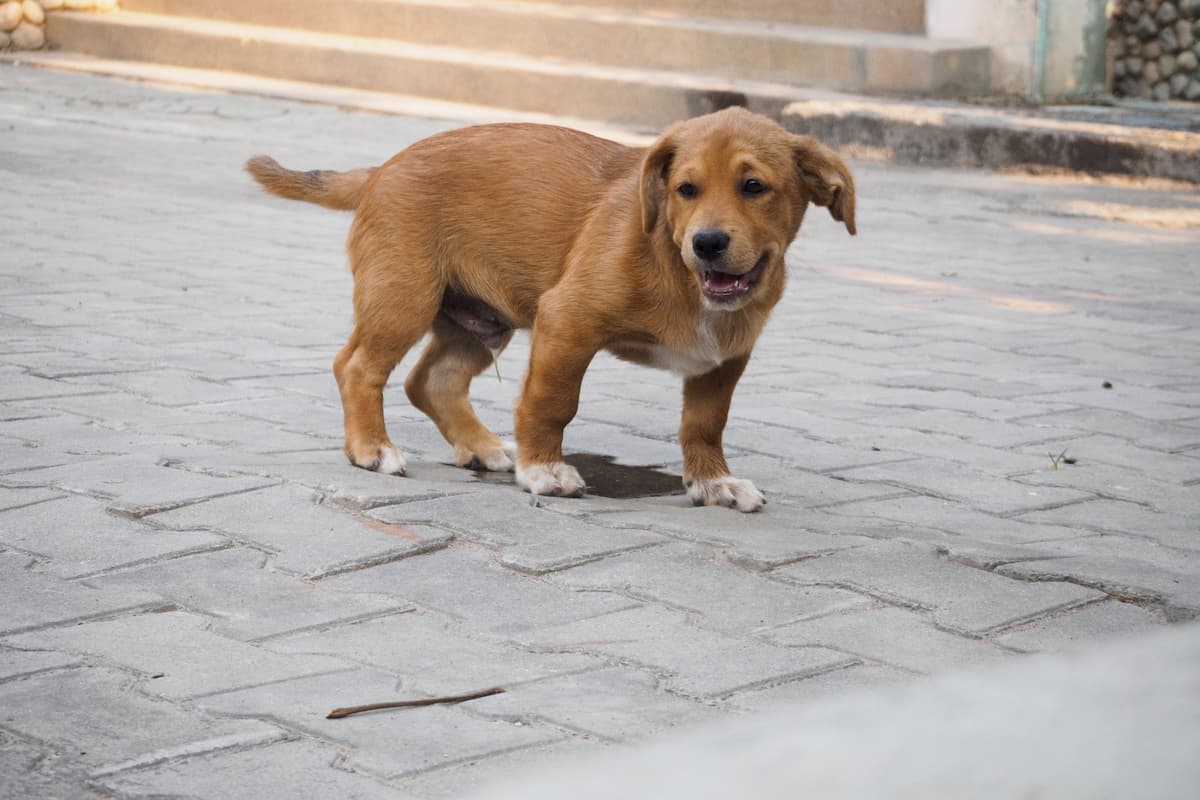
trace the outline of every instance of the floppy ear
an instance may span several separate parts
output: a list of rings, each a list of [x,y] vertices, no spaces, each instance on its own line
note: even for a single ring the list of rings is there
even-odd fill
[[[672,134],[669,130],[662,138],[651,147],[644,158],[642,166],[640,188],[641,213],[643,230],[647,235],[653,231],[657,221],[659,208],[665,201],[667,194],[666,180],[677,145]]]
[[[792,147],[801,181],[809,191],[811,203],[827,207],[834,220],[843,222],[850,235],[856,234],[855,212],[856,198],[853,177],[848,167],[834,151],[809,136],[792,136]]]

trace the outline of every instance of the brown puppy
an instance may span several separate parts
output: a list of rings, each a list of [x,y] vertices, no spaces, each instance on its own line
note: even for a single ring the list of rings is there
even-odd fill
[[[535,494],[578,496],[586,486],[576,469],[562,462],[562,431],[576,413],[581,382],[591,360],[602,348],[636,363],[670,369],[684,376],[681,440],[686,491],[693,502],[756,511],[765,500],[751,482],[731,477],[721,446],[731,395],[771,310],[783,294],[786,272],[784,257],[810,202],[824,206],[854,234],[855,193],[852,176],[838,155],[811,138],[792,135],[765,117],[735,108],[676,124],[649,150],[633,149],[569,129],[525,124],[484,125],[442,133],[414,144],[380,167],[346,172],[293,172],[260,155],[245,167],[267,190],[280,195],[356,212],[347,244],[354,278],[355,329],[333,365],[344,408],[347,457],[358,467],[403,475],[406,462],[385,431],[381,393],[396,363],[428,332],[432,338],[404,384],[410,400],[436,423],[462,464],[496,470],[514,469],[505,444],[481,423],[468,400],[469,383],[510,340],[514,328],[532,328],[532,354],[515,416],[517,484]]]

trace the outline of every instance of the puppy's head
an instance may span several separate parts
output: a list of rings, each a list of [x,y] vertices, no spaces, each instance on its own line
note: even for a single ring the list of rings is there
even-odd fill
[[[647,153],[642,164],[641,195],[643,229],[649,234],[663,224],[688,268],[694,275],[706,307],[733,311],[753,301],[759,286],[769,282],[781,287],[784,253],[798,231],[809,202],[824,207],[854,235],[855,231],[855,193],[852,175],[843,161],[831,150],[810,137],[793,135],[767,118],[736,107],[674,125]]]

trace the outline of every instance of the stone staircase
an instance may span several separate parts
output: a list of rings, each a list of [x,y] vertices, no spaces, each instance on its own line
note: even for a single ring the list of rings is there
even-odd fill
[[[55,48],[98,57],[206,69],[602,121],[643,128],[658,128],[678,119],[739,102],[770,112],[819,89],[872,94],[932,97],[988,93],[989,51],[983,46],[923,37],[924,0],[746,0],[561,0],[552,3],[515,0],[208,0],[121,0],[121,11],[112,14],[56,13],[48,20],[48,36]]]

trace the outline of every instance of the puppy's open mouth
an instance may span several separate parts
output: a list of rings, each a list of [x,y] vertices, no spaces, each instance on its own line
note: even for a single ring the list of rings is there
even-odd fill
[[[748,272],[740,275],[716,270],[706,270],[701,273],[702,292],[706,298],[717,303],[734,301],[746,295],[761,278],[768,261],[768,254],[764,253],[752,269]]]

